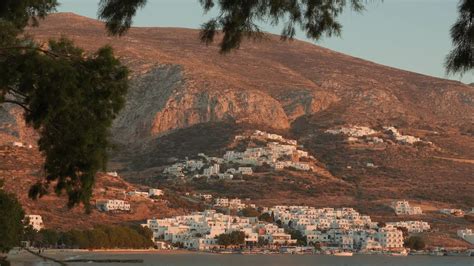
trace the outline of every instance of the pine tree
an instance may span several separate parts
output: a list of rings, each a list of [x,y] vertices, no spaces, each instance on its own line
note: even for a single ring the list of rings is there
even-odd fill
[[[8,252],[12,248],[20,245],[21,238],[23,234],[24,225],[23,222],[24,216],[24,212],[21,205],[13,194],[7,193],[1,189],[3,182],[4,181],[0,180],[0,252]]]
[[[9,103],[21,106],[24,110],[26,122],[39,132],[39,149],[45,156],[46,179],[31,188],[30,195],[33,199],[46,193],[50,182],[57,181],[55,191],[59,194],[64,191],[68,193],[70,207],[82,202],[88,208],[96,172],[106,168],[109,128],[119,111],[124,105],[128,84],[128,70],[114,56],[112,48],[104,47],[91,54],[86,53],[65,38],[50,41],[46,44],[38,43],[23,34],[24,27],[37,25],[38,21],[54,10],[57,4],[56,0],[7,0],[0,3],[0,103]]]

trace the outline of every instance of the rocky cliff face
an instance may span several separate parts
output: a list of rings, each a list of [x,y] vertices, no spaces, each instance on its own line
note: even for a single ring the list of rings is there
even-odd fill
[[[196,85],[193,81],[185,78],[182,67],[178,65],[161,65],[153,68],[147,73],[142,75],[134,80],[127,98],[127,104],[119,118],[115,121],[114,136],[121,142],[134,141],[145,138],[156,137],[176,129],[188,127],[196,124],[229,120],[239,123],[260,124],[279,129],[289,129],[289,123],[288,118],[279,102],[268,95],[256,90],[242,90],[236,91],[229,88],[221,90],[211,90],[203,86]]]

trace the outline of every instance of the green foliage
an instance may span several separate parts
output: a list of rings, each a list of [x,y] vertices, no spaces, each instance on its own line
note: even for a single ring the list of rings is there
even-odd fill
[[[241,231],[234,231],[228,234],[221,234],[218,236],[217,237],[217,243],[220,245],[227,247],[227,246],[236,245],[241,245],[245,244],[245,233]]]
[[[412,236],[405,240],[404,246],[407,248],[413,249],[416,250],[420,250],[424,249],[426,245],[425,242],[422,237],[418,236]]]
[[[448,74],[462,73],[462,74],[473,69],[474,67],[474,1],[470,0],[460,0],[459,7],[458,6],[459,17],[455,24],[451,27],[451,36],[454,48],[447,56],[445,64]]]
[[[0,24],[6,27],[0,27],[0,99],[0,103],[12,103],[21,106],[25,111],[26,122],[40,132],[39,149],[46,156],[45,167],[48,178],[32,187],[29,194],[33,198],[44,195],[47,191],[49,182],[56,181],[55,191],[59,194],[66,190],[69,198],[68,207],[82,202],[88,209],[96,172],[106,168],[109,130],[113,120],[124,105],[128,84],[128,70],[115,58],[111,47],[103,47],[93,54],[87,54],[64,37],[57,41],[52,40],[46,45],[40,45],[21,34],[23,29],[31,19],[34,26],[38,20],[53,11],[57,3],[52,0],[25,0],[9,1],[1,3],[0,12]]]
[[[99,226],[89,230],[73,230],[66,232],[59,232],[52,230],[42,230],[38,233],[40,241],[35,243],[44,246],[52,247],[63,246],[70,248],[93,249],[129,248],[139,249],[144,248],[149,248],[153,246],[153,242],[151,241],[152,233],[149,229],[140,227],[108,226]]]
[[[247,217],[258,217],[260,214],[260,212],[254,208],[250,207],[247,207],[241,210],[241,212],[242,216]]]
[[[273,223],[274,221],[274,217],[268,213],[264,213],[260,215],[258,219],[261,221],[267,222],[269,223]]]
[[[223,31],[223,37],[220,46],[223,53],[239,47],[243,38],[259,38],[263,36],[259,23],[269,23],[273,25],[283,24],[282,39],[292,39],[295,35],[297,26],[310,38],[317,40],[324,36],[340,35],[342,26],[337,19],[346,7],[349,6],[358,13],[364,9],[364,0],[330,0],[324,1],[290,0],[286,1],[264,0],[249,1],[245,0],[199,0],[206,13],[215,7],[219,11],[218,15],[202,25],[201,40],[206,43],[213,42],[218,31]],[[137,9],[144,6],[146,0],[102,0],[100,4],[99,17],[105,20],[109,33],[122,35],[131,25],[131,20]]]
[[[296,239],[297,241],[296,245],[301,246],[307,245],[306,244],[306,237],[298,230],[290,229],[286,231],[288,232],[286,233],[290,234],[292,239]]]
[[[263,237],[259,237],[257,244],[258,247],[264,247],[269,245],[269,243],[268,239],[264,239]]]
[[[132,19],[138,9],[142,7],[146,4],[146,0],[101,0],[99,3],[99,18],[106,21],[106,26],[110,33],[116,35],[121,35],[125,33],[130,27],[132,23]]]
[[[1,189],[3,181],[0,180],[0,252],[8,252],[12,247],[19,246],[23,232],[24,226],[23,222],[24,216],[24,212],[20,204],[13,194],[7,193]]]

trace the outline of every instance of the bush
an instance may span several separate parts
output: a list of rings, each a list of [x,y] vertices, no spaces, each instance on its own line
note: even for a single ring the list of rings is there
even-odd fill
[[[217,242],[218,244],[226,247],[232,245],[241,245],[245,244],[245,233],[241,231],[234,231],[229,234],[221,234],[218,236],[217,237]]]
[[[274,217],[268,213],[264,213],[260,215],[258,219],[261,221],[267,222],[269,223],[273,223],[274,221]]]
[[[418,236],[410,236],[405,242],[405,247],[408,248],[416,250],[420,250],[424,249],[426,245],[422,237]]]
[[[247,207],[241,210],[241,212],[242,216],[247,217],[258,217],[260,214],[255,208]]]
[[[152,233],[150,229],[139,226],[132,227],[116,226],[99,226],[89,230],[73,230],[65,232],[57,232],[51,229],[45,230],[41,230],[38,234],[41,236],[42,244],[50,247],[63,246],[70,248],[92,249],[113,248],[132,248],[136,249],[149,248],[153,246],[152,237]]]

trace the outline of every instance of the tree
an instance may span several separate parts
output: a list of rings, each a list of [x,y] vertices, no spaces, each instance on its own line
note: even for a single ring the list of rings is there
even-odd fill
[[[42,237],[43,244],[49,247],[55,247],[58,243],[60,239],[60,235],[57,231],[50,229],[43,229],[38,233],[43,236]]]
[[[454,47],[446,58],[445,66],[448,74],[453,74],[458,73],[462,74],[466,72],[474,69],[474,1],[470,0],[460,0],[458,8],[459,17],[451,29],[451,37]]]
[[[83,202],[88,209],[96,172],[106,168],[109,128],[117,114],[124,105],[126,92],[128,87],[128,70],[115,58],[111,47],[104,47],[89,55],[65,38],[58,40],[52,40],[45,44],[37,43],[23,34],[23,29],[27,26],[36,26],[39,20],[54,10],[57,4],[56,0],[6,0],[0,4],[0,74],[0,103],[8,103],[15,104],[23,108],[26,122],[39,132],[39,148],[46,158],[44,167],[47,174],[46,179],[32,187],[29,194],[33,199],[47,193],[49,182],[56,181],[55,191],[59,194],[66,190],[69,199],[68,203],[70,207]]]
[[[418,236],[411,236],[407,240],[406,239],[404,244],[406,248],[408,248],[416,250],[420,250],[424,249],[426,245],[422,237]]]
[[[403,236],[404,238],[408,237],[409,233],[408,229],[405,227],[397,227],[398,230],[402,231]]]
[[[220,44],[221,52],[228,52],[239,47],[244,38],[251,38],[255,39],[262,38],[263,34],[257,23],[262,22],[269,23],[276,25],[283,21],[284,27],[281,34],[283,40],[292,39],[295,35],[297,26],[304,31],[308,38],[318,40],[324,35],[329,36],[340,35],[342,26],[337,20],[339,16],[347,6],[358,12],[364,10],[364,0],[333,0],[323,1],[291,0],[285,1],[263,0],[248,1],[244,0],[198,0],[206,13],[215,7],[219,10],[219,15],[200,26],[202,30],[200,37],[202,41],[208,44],[213,42],[218,32],[222,30],[223,36]],[[133,17],[138,9],[145,6],[147,0],[101,0],[99,4],[99,18],[105,20],[108,31],[114,35],[122,35],[131,27]]]
[[[279,218],[275,223],[279,226],[277,227],[282,227],[282,222]]]
[[[8,252],[12,248],[20,245],[21,238],[23,234],[24,225],[23,222],[24,216],[24,212],[20,204],[13,194],[6,193],[2,188],[3,184],[3,180],[0,180],[0,252]]]
[[[289,229],[288,232],[291,236],[292,239],[296,239],[297,241],[296,245],[301,246],[306,245],[307,240],[305,236],[299,230]]]
[[[329,37],[334,35],[339,36],[341,32],[342,26],[337,19],[348,5],[355,11],[360,12],[364,10],[364,4],[368,1],[360,0],[332,0],[322,1],[300,0],[277,1],[271,0],[257,0],[253,1],[239,0],[199,0],[205,12],[217,7],[219,14],[202,25],[200,37],[202,41],[208,44],[213,42],[218,32],[222,30],[223,36],[220,43],[221,51],[225,53],[239,47],[243,38],[249,38],[258,39],[264,36],[258,24],[260,22],[276,25],[282,23],[284,26],[281,32],[281,39],[285,40],[294,38],[298,26],[310,39],[317,40],[324,35]],[[448,74],[463,73],[474,69],[474,2],[470,0],[460,0],[458,9],[459,17],[451,29],[451,37],[454,47],[446,58],[445,66]],[[104,19],[109,33],[116,35],[122,35],[131,27],[133,17],[136,13],[137,9],[145,6],[147,0],[100,0],[99,18]]]
[[[245,244],[245,233],[241,231],[232,231],[234,232],[221,234],[217,236],[217,243],[222,246],[226,248],[229,246],[234,245],[241,245]]]
[[[273,223],[274,221],[273,219],[275,218],[273,217],[268,213],[264,213],[260,215],[258,219],[261,221],[264,221],[269,223]]]
[[[251,207],[247,207],[243,209],[242,208],[241,212],[244,217],[257,217],[261,214],[254,208]]]

